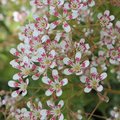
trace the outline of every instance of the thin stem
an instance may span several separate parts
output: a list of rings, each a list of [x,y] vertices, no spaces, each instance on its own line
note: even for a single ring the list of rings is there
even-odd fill
[[[101,103],[103,101],[99,101],[94,109],[90,115],[88,119],[89,120],[90,120],[94,113]]]
[[[105,88],[106,92],[114,94],[120,94],[120,90],[114,90],[110,89],[106,89]]]
[[[107,118],[107,117],[94,114],[92,116],[99,118],[105,119],[106,120]],[[91,115],[91,113],[84,113],[87,115]]]

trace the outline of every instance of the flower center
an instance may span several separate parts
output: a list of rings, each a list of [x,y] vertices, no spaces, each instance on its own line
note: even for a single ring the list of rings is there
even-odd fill
[[[54,109],[55,116],[57,116],[61,114],[61,110],[59,108],[55,108],[57,109]]]
[[[27,86],[27,84],[26,83],[22,83],[20,86],[20,87],[23,91],[26,90]]]
[[[41,18],[41,20],[38,25],[39,27],[40,28],[44,28],[42,29],[46,28],[47,24],[46,25],[46,20],[45,20]]]
[[[29,70],[31,69],[25,69],[21,72],[25,75],[29,75],[31,71]]]
[[[44,62],[45,65],[50,65],[51,63],[51,62],[47,57]]]
[[[71,3],[71,9],[75,10],[78,9],[78,4],[76,3]]]
[[[75,64],[72,69],[74,72],[79,72],[81,68],[79,64]]]
[[[111,56],[113,59],[117,59],[118,55],[118,52],[114,50],[111,52]]]
[[[54,84],[56,85],[54,86],[56,90],[61,89],[61,85],[57,83],[58,84]]]
[[[103,17],[100,22],[101,26],[105,27],[106,26],[109,24],[109,19],[107,17]]]
[[[91,86],[94,88],[96,88],[98,86],[98,82],[96,80],[92,80],[91,82]]]

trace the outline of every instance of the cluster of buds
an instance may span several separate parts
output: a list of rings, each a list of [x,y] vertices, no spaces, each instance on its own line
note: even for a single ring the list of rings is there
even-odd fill
[[[104,14],[100,13],[98,15],[99,25],[101,25],[100,40],[96,42],[92,41],[90,38],[94,32],[92,28],[87,29],[83,27],[88,24],[88,17],[89,19],[89,23],[92,27],[94,20],[92,18],[93,12],[92,14],[91,9],[95,4],[95,0],[31,0],[30,3],[32,6],[36,6],[38,10],[44,10],[44,14],[40,14],[39,15],[37,11],[33,16],[33,22],[21,27],[21,32],[19,33],[19,37],[22,43],[17,46],[17,49],[13,48],[10,51],[16,58],[9,63],[14,67],[20,71],[13,76],[13,80],[8,81],[8,85],[16,89],[12,94],[12,97],[25,96],[28,92],[29,84],[37,80],[44,83],[43,86],[48,89],[44,92],[46,96],[52,97],[52,100],[47,100],[47,104],[52,110],[42,108],[42,103],[37,100],[37,104],[33,104],[30,100],[27,104],[28,109],[24,108],[18,109],[14,111],[13,116],[18,120],[49,120],[64,120],[64,116],[61,109],[64,104],[64,100],[55,101],[58,100],[64,91],[64,87],[69,86],[69,82],[74,84],[74,81],[72,81],[70,76],[75,75],[77,79],[79,76],[79,83],[83,85],[84,92],[88,93],[93,90],[99,93],[103,91],[103,80],[107,78],[107,74],[106,71],[109,65],[114,64],[117,66],[120,64],[120,44],[117,44],[119,40],[120,36],[120,21],[117,21],[115,27],[112,22],[116,18],[112,15],[110,15],[110,10],[105,10]],[[97,48],[95,45],[99,45],[99,50],[93,50]],[[78,115],[80,120],[82,118]],[[55,105],[57,101],[57,103],[59,104]],[[79,32],[80,29],[82,32]],[[98,52],[98,55],[95,53]],[[83,31],[84,33],[81,35]]]

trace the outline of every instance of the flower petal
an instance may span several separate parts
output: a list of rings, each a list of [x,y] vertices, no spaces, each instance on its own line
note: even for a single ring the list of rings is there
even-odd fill
[[[54,90],[53,88],[49,88],[45,93],[46,96],[49,96],[53,94]]]
[[[50,41],[50,39],[48,35],[44,35],[41,39],[42,43],[49,41]]]
[[[93,66],[90,70],[90,73],[94,73],[97,74],[97,69],[94,67]]]
[[[90,62],[87,60],[85,60],[81,65],[81,67],[85,68],[89,66]]]
[[[109,10],[105,10],[104,15],[105,15],[109,16],[110,12]]]
[[[58,116],[59,120],[64,120],[64,118],[63,114],[60,114],[59,118]]]
[[[60,81],[60,83],[62,86],[66,86],[64,85],[68,84],[68,80],[69,79],[65,78],[64,79]]]
[[[58,71],[54,69],[53,71],[52,69],[52,75],[55,80],[57,79],[58,80],[59,79],[58,72]]]
[[[64,104],[64,101],[62,100],[60,100],[58,104],[58,107],[59,105],[61,109],[62,108]]]
[[[103,86],[101,84],[98,88],[97,86],[97,91],[101,92],[103,90]]]
[[[53,81],[51,80],[46,76],[44,77],[42,77],[42,82],[49,85],[53,84]]]
[[[60,89],[56,91],[56,94],[58,97],[62,95],[62,90]]]
[[[111,22],[112,21],[116,18],[112,15],[110,17]]]
[[[80,81],[83,83],[87,82],[86,81],[87,77],[83,75],[83,76],[80,77]]]
[[[100,13],[97,15],[97,16],[99,20],[102,16],[102,13]]]
[[[8,86],[12,87],[16,87],[15,84],[17,82],[13,81],[9,81],[8,84]]]
[[[50,24],[50,29],[52,30],[56,28],[61,22],[60,20],[56,20],[58,21],[54,21],[54,22]]]
[[[75,58],[76,62],[80,62],[81,58],[81,52],[77,52],[75,56]]]
[[[62,26],[65,31],[66,32],[70,32],[71,30],[71,28],[69,24],[65,21],[65,23],[64,21]]]
[[[104,80],[107,76],[107,73],[102,73],[100,76],[100,80]]]
[[[13,97],[17,97],[18,95],[17,91],[13,91],[15,92],[12,92],[11,96]]]
[[[26,90],[22,92],[22,96],[25,96],[27,94],[27,90]]]
[[[66,69],[62,72],[67,75],[71,75],[73,73],[69,70],[71,69]]]
[[[87,87],[85,87],[84,90],[85,93],[89,93],[92,89]]]
[[[67,57],[63,59],[64,64],[69,65],[70,65],[70,66],[74,63]]]
[[[17,74],[13,75],[13,79],[16,80],[17,80],[21,77],[20,76],[17,72]]]
[[[55,106],[54,102],[52,100],[48,100],[47,103],[48,106],[52,108]]]

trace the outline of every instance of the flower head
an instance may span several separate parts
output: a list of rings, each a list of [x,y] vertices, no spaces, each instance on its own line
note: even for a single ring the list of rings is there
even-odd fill
[[[49,95],[53,94],[54,90],[55,91],[57,96],[61,96],[62,94],[62,88],[61,90],[62,86],[64,86],[68,83],[68,79],[66,78],[65,78],[60,81],[58,80],[60,79],[58,73],[58,71],[54,69],[53,71],[52,69],[52,76],[54,80],[55,81],[49,80],[51,79],[46,76],[42,78],[43,83],[48,84],[46,85],[50,85],[50,87],[46,92],[45,94],[48,96],[51,96]]]
[[[27,80],[25,81],[21,78],[17,81],[19,82],[11,80],[8,82],[8,84],[9,86],[15,88],[17,88],[17,90],[13,92],[12,93],[12,97],[17,97],[20,93],[23,97],[24,96],[27,94],[27,87],[29,83],[29,79],[25,79]]]
[[[80,77],[81,82],[85,83],[85,87],[86,86],[84,90],[87,94],[88,93],[93,89],[99,92],[101,92],[103,90],[103,86],[99,84],[101,83],[100,82],[106,78],[107,76],[107,74],[105,72],[101,74],[98,74],[97,69],[93,67],[94,68],[91,68],[90,72],[90,76],[86,76],[84,75]]]
[[[65,69],[64,72],[64,74],[69,75],[75,73],[77,75],[81,75],[83,73],[83,69],[84,69],[89,66],[89,62],[90,61],[86,60],[82,62],[81,59],[81,52],[77,52],[75,56],[75,60],[74,61],[67,57],[66,56],[63,60],[64,64],[68,65],[69,66],[71,67]]]
[[[58,105],[55,105],[53,101],[49,100],[47,101],[47,105],[51,108],[50,113],[51,116],[52,114],[52,118],[49,119],[52,120],[56,120],[58,116],[58,120],[63,120],[64,118],[63,114],[61,112],[61,108],[63,107],[64,103],[64,101],[62,100],[59,101]]]

